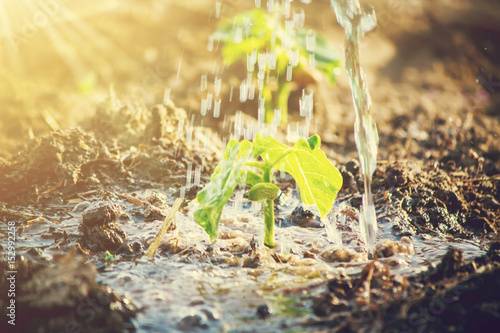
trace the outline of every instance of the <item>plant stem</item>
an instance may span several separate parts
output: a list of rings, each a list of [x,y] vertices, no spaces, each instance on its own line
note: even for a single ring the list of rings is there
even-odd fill
[[[272,199],[266,199],[263,204],[264,218],[265,228],[264,243],[267,247],[272,248],[276,246],[276,244],[274,241],[274,204]]]
[[[276,246],[276,244],[274,241],[274,200],[270,199],[266,199],[263,203],[263,207],[265,230],[264,243],[267,247],[272,248]],[[263,172],[263,181],[271,183],[271,174],[272,166],[266,163],[269,166]]]

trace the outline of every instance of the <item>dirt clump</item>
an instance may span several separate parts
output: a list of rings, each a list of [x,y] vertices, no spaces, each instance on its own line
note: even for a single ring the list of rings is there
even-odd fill
[[[500,324],[500,317],[497,311],[500,307],[500,258],[497,250],[490,250],[488,254],[468,262],[462,261],[462,251],[451,247],[437,266],[412,277],[405,277],[392,274],[389,267],[378,261],[374,261],[366,265],[362,272],[356,277],[340,276],[327,282],[327,291],[314,298],[313,305],[314,313],[323,319],[309,322],[305,325],[329,330],[334,329],[344,332],[365,331],[375,327],[376,331],[393,332],[403,331],[428,332],[443,332],[447,331],[464,332],[489,331]]]
[[[16,332],[60,332],[68,330],[87,332],[114,332],[121,331],[130,332],[135,330],[132,320],[135,316],[137,309],[129,300],[116,294],[109,287],[96,282],[96,269],[91,265],[85,263],[86,257],[71,253],[60,256],[54,260],[54,265],[50,265],[30,262],[22,258],[17,259],[16,290]],[[2,295],[0,301],[4,318],[7,305],[7,284],[1,283]],[[8,274],[7,261],[0,262],[2,280],[7,281]],[[11,327],[5,327],[7,321],[5,320],[0,324],[3,332],[12,332]]]

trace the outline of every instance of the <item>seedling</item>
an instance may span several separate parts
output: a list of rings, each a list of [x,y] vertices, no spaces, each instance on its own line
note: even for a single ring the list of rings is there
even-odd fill
[[[315,205],[322,218],[330,211],[337,194],[342,185],[342,177],[340,173],[320,149],[321,141],[319,136],[315,135],[307,139],[301,137],[291,148],[281,143],[269,135],[263,135],[258,133],[253,143],[244,139],[240,142],[233,140],[229,141],[223,159],[216,168],[211,177],[211,181],[196,195],[200,206],[194,213],[195,218],[208,234],[213,243],[217,238],[220,219],[224,207],[239,184],[245,184],[249,186],[248,198],[253,201],[262,202],[263,206],[265,229],[264,244],[269,247],[275,247],[274,234],[274,200],[279,194],[280,190],[274,183],[273,170],[287,171],[295,180],[299,187],[302,201],[307,205]]]
[[[316,82],[314,73],[317,69],[326,76],[331,84],[335,83],[340,61],[323,36],[312,30],[301,29],[303,23],[300,14],[283,14],[289,18],[282,25],[280,5],[276,5],[269,13],[261,9],[255,9],[236,16],[232,21],[223,23],[214,34],[214,40],[223,43],[222,53],[227,66],[238,60],[246,61],[249,75],[246,81],[246,85],[252,85],[251,79],[252,73],[256,73],[259,96],[259,109],[265,112],[265,122],[269,124],[273,122],[275,114],[274,110],[281,110],[280,118],[281,124],[286,124],[288,116],[288,102],[290,94],[298,85],[302,86]],[[292,78],[292,67],[295,74]]]

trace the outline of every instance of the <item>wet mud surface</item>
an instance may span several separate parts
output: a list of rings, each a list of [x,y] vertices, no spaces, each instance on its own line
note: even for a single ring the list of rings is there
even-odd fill
[[[295,183],[289,176],[277,177],[282,194],[275,200],[277,248],[263,247],[262,213],[246,199],[246,193],[237,192],[223,212],[218,242],[212,244],[192,216],[196,196],[221,157],[224,134],[234,131],[234,110],[255,114],[254,104],[227,103],[227,117],[207,119],[202,127],[199,118],[199,76],[214,64],[191,44],[198,39],[189,29],[213,29],[215,25],[204,12],[183,5],[171,4],[180,17],[193,17],[182,39],[157,34],[153,43],[173,42],[163,71],[174,78],[179,61],[174,50],[185,48],[182,58],[187,71],[172,87],[172,99],[164,105],[128,99],[125,87],[111,88],[92,97],[99,100],[93,111],[74,128],[46,131],[0,155],[0,208],[1,262],[0,307],[4,318],[8,312],[7,238],[9,222],[15,222],[16,242],[18,332],[134,332],[493,332],[500,324],[500,252],[499,242],[500,214],[500,112],[495,78],[500,76],[497,5],[491,8],[480,2],[472,12],[467,1],[459,1],[452,11],[443,1],[436,9],[423,0],[420,7],[387,7],[386,2],[373,1],[379,16],[379,28],[368,37],[360,53],[373,52],[365,61],[380,139],[379,158],[372,186],[379,225],[375,259],[369,259],[357,225],[363,186],[353,135],[353,113],[350,92],[345,77],[334,87],[318,85],[315,89],[315,127],[322,138],[324,150],[341,172],[345,183],[329,216],[322,221],[314,208],[303,206]],[[143,256],[178,196],[185,199],[152,261]],[[340,44],[343,32],[333,27],[331,12],[310,26],[327,31]],[[237,75],[226,70],[221,91],[227,101]],[[147,27],[166,22],[144,19],[152,14],[136,13],[134,17]],[[325,7],[315,2],[305,7],[319,15]],[[297,120],[298,110],[290,105],[290,121]],[[243,4],[226,5],[227,16]],[[156,90],[146,97],[155,101],[160,93]],[[13,327],[0,325],[0,330],[10,332]],[[11,147],[14,136],[4,141]],[[32,128],[47,127],[37,122]]]

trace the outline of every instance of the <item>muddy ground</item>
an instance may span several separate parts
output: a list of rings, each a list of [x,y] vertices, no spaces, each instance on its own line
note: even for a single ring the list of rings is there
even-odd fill
[[[363,189],[353,132],[354,113],[347,79],[343,73],[334,88],[321,81],[314,86],[316,128],[328,156],[343,174],[344,185],[337,199],[341,218],[336,226],[344,246],[332,248],[330,242],[302,240],[296,250],[270,250],[256,243],[254,233],[231,227],[238,222],[247,223],[250,217],[227,216],[217,248],[182,223],[193,218],[188,207],[200,186],[185,187],[187,170],[199,171],[201,184],[205,183],[221,156],[222,139],[231,130],[231,117],[237,109],[255,117],[256,103],[229,102],[230,91],[243,77],[237,64],[223,71],[218,51],[207,52],[207,40],[219,21],[254,5],[238,1],[221,2],[221,19],[216,19],[215,2],[125,2],[121,8],[94,3],[86,9],[67,3],[85,25],[78,29],[55,14],[48,28],[42,25],[16,53],[5,52],[1,98],[0,203],[2,268],[0,290],[3,319],[9,312],[9,229],[14,223],[17,237],[16,260],[16,327],[1,321],[2,331],[47,332],[73,331],[77,332],[162,331],[147,315],[160,303],[167,309],[186,303],[186,311],[164,326],[163,331],[216,331],[407,332],[493,332],[500,323],[500,256],[499,252],[500,204],[500,1],[426,1],[372,1],[378,16],[378,27],[363,40],[360,51],[373,101],[373,112],[380,136],[379,157],[373,185],[380,230],[375,260],[369,260],[358,232],[357,218]],[[174,199],[183,195],[186,201],[157,254],[156,261],[171,259],[194,266],[206,263],[229,272],[239,267],[250,276],[283,271],[309,279],[309,284],[295,286],[269,284],[261,289],[295,299],[307,319],[291,320],[260,298],[242,310],[244,320],[229,322],[204,299],[140,299],[132,288],[126,296],[120,279],[107,278],[121,264],[147,265],[142,257]],[[308,231],[326,228],[315,213],[297,203],[293,180],[286,178],[280,184],[283,194],[276,202],[277,225]],[[293,5],[305,9],[307,25],[326,34],[341,56],[344,37],[326,0]],[[200,76],[206,72],[212,81],[217,72],[222,78],[222,105],[226,118],[200,117]],[[79,66],[71,68],[46,29],[67,29],[63,45],[72,47]],[[436,255],[424,254],[418,244],[436,240],[452,247]],[[298,121],[298,90],[290,98],[291,121]],[[163,107],[164,87],[170,89],[170,101]],[[73,43],[70,32],[82,34],[81,43]],[[465,255],[468,243],[477,249],[474,255]],[[407,262],[420,257],[415,267]]]

